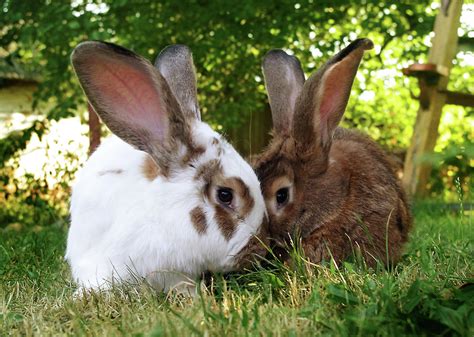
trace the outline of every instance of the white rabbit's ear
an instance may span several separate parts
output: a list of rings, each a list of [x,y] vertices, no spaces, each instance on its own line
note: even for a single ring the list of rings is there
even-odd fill
[[[291,129],[292,121],[295,107],[295,103],[301,92],[305,79],[299,60],[295,57],[289,55],[282,50],[276,49],[270,51],[265,55],[262,66],[263,73],[272,114],[274,131],[280,134],[287,134]]]
[[[180,143],[186,146],[192,146],[190,127],[167,83],[150,62],[126,49],[109,43],[90,41],[79,44],[74,50],[71,57],[72,63],[83,89],[95,111],[112,132],[133,146],[150,154],[161,169],[166,173],[171,163],[176,162],[176,154]]]
[[[333,133],[342,118],[347,105],[352,85],[360,62],[365,50],[372,49],[373,45],[372,41],[368,39],[359,39],[354,41],[328,61],[319,71],[314,74],[306,81],[301,94],[296,104],[293,128],[293,137],[301,144],[307,147],[310,144],[323,148],[326,153],[329,150]]]
[[[166,80],[169,86],[179,103],[184,114],[188,116],[193,116],[200,120],[201,119],[199,107],[197,99],[196,78],[192,54],[189,48],[184,45],[170,45],[161,51],[155,62],[155,66]]]

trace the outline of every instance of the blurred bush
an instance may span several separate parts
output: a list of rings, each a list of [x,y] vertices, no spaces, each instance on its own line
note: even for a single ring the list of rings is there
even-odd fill
[[[71,118],[56,122],[50,122],[46,121],[41,124],[47,128],[41,139],[34,133],[24,150],[11,157],[0,166],[0,228],[5,227],[16,229],[20,229],[24,227],[39,227],[47,225],[65,225],[69,203],[70,188],[76,172],[80,165],[85,161],[87,153],[88,138],[85,134],[88,128],[82,127],[78,118]],[[16,139],[21,139],[22,132],[15,132]]]

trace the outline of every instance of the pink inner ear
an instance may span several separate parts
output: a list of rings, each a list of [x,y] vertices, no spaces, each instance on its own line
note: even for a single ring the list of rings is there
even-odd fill
[[[319,130],[324,140],[330,136],[341,120],[345,110],[349,97],[352,85],[363,50],[357,50],[339,62],[333,65],[326,71],[321,80],[321,86],[318,94],[320,101],[318,110],[319,116]]]
[[[97,56],[94,61],[90,64],[89,76],[89,81],[95,88],[93,95],[98,104],[105,105],[101,108],[106,111],[118,121],[124,124],[124,128],[130,127],[146,130],[151,134],[163,140],[167,127],[167,121],[165,108],[159,91],[158,84],[153,79],[152,75],[145,65],[136,60],[132,59],[136,64],[122,58],[114,58]]]
[[[321,99],[319,109],[320,118],[325,121],[331,118],[335,117],[339,120],[342,116],[351,86],[352,82],[352,76],[349,81],[348,77],[351,76],[344,65],[338,66],[337,64],[327,71],[323,77],[321,91],[319,94]],[[341,105],[343,105],[342,110],[341,109]],[[341,116],[334,116],[339,115]]]

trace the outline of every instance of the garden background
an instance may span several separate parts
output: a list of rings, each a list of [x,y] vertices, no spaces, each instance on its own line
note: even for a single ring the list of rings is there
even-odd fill
[[[474,149],[474,109],[450,105],[444,107],[435,152],[422,158],[433,165],[425,200],[414,200],[415,229],[404,260],[396,270],[369,272],[359,265],[347,263],[341,271],[333,266],[295,269],[279,266],[273,271],[259,271],[243,276],[217,279],[214,292],[202,295],[201,304],[188,299],[166,299],[149,291],[122,290],[111,298],[99,297],[90,303],[73,301],[70,296],[73,290],[62,255],[68,226],[67,211],[71,183],[77,170],[87,160],[88,138],[86,101],[71,67],[69,57],[73,48],[83,40],[106,40],[129,48],[153,61],[161,49],[170,44],[183,43],[192,49],[198,77],[198,91],[203,119],[221,132],[245,155],[257,153],[267,144],[271,118],[260,67],[263,56],[271,48],[282,48],[298,57],[307,76],[313,72],[332,55],[357,37],[368,37],[374,41],[375,49],[366,54],[356,77],[343,125],[364,131],[402,162],[410,142],[419,102],[412,97],[419,94],[418,81],[402,74],[402,69],[414,63],[425,63],[433,35],[434,20],[440,8],[439,1],[424,0],[416,1],[345,0],[327,1],[134,1],[116,0],[28,1],[0,0],[0,332],[11,331],[21,334],[48,334],[81,332],[87,335],[149,333],[159,335],[182,331],[195,334],[302,334],[306,332],[380,334],[415,333],[442,333],[472,335],[474,323],[472,306],[473,248],[472,208]],[[464,1],[459,31],[459,44],[450,77],[448,90],[474,93],[474,2]],[[281,330],[271,325],[271,319],[281,325]]]

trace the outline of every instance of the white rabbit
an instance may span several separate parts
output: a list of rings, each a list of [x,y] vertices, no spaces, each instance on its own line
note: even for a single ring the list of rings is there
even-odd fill
[[[148,280],[158,289],[167,291],[196,278],[204,271],[228,271],[241,268],[252,260],[252,256],[265,253],[261,240],[266,240],[267,226],[265,207],[258,180],[252,169],[221,136],[200,120],[199,107],[197,103],[195,77],[191,53],[187,47],[180,45],[167,47],[158,57],[155,67],[145,59],[124,48],[105,42],[84,42],[76,47],[71,57],[73,66],[83,89],[95,111],[115,135],[105,141],[93,154],[80,172],[73,188],[71,204],[71,223],[67,243],[66,258],[70,264],[74,280],[85,289],[108,288],[112,282],[130,280],[137,276]]]

